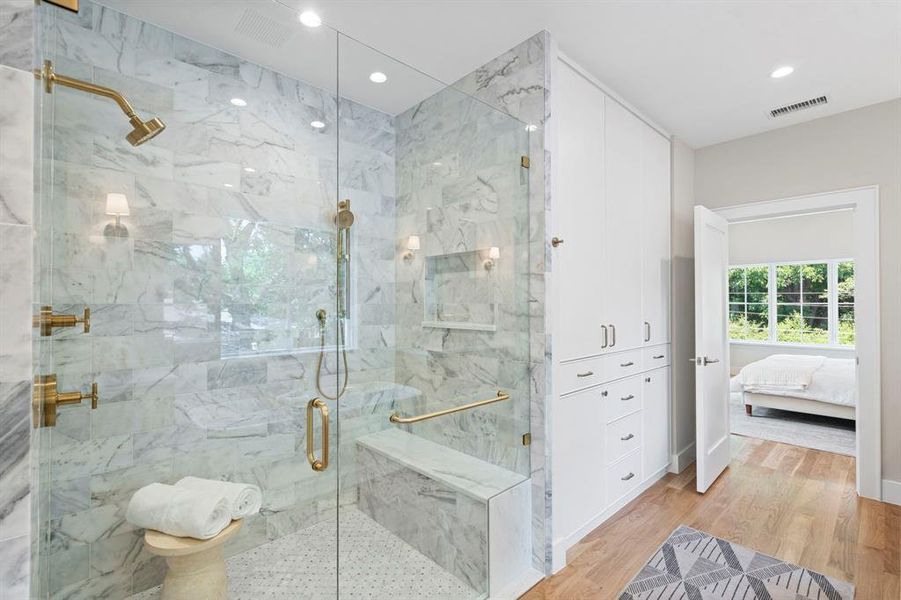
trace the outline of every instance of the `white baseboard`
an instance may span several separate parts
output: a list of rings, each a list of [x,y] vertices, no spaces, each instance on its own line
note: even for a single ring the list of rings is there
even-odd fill
[[[897,505],[901,505],[901,482],[884,479],[882,482],[882,500],[885,502]]]
[[[573,533],[553,542],[553,557],[552,572],[557,573],[566,566],[566,552],[587,535],[663,477],[669,472],[669,464],[646,479],[634,489],[598,514]]]
[[[525,594],[529,590],[545,577],[542,573],[530,567],[520,578],[506,586],[500,591],[491,593],[488,600],[514,600]]]
[[[677,453],[672,455],[671,454],[670,472],[677,474],[681,472],[695,461],[696,446],[694,442],[693,442]]]

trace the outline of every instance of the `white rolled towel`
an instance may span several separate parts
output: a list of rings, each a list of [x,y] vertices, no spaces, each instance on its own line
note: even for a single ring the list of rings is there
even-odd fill
[[[137,527],[157,530],[173,536],[201,539],[209,539],[214,537],[230,524],[232,517],[228,501],[224,496],[195,491],[190,489],[157,483],[153,483],[136,491],[131,498],[126,513],[126,520]]]
[[[225,481],[213,480],[189,476],[177,481],[176,487],[187,489],[225,498],[229,505],[233,519],[238,519],[259,513],[262,503],[262,493],[258,486],[250,484],[234,483]]]

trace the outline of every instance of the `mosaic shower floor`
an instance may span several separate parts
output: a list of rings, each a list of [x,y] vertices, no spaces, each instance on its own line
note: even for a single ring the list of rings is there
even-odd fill
[[[469,600],[483,597],[395,535],[355,508],[341,508],[340,563],[341,567],[340,600]],[[336,523],[332,519],[227,559],[231,600],[324,600],[336,598]],[[159,600],[161,588],[157,587],[132,596],[130,600]]]

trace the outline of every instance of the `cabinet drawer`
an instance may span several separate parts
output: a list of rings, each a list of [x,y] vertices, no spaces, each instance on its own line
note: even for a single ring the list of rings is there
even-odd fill
[[[560,365],[560,394],[562,395],[600,383],[605,379],[603,372],[603,361],[602,357],[594,357],[596,358],[587,359]]]
[[[605,379],[610,380],[621,378],[640,372],[643,368],[642,363],[642,349],[637,349],[626,352],[622,352],[610,355],[603,356],[603,371],[605,375]]]
[[[642,412],[638,411],[606,425],[605,437],[606,443],[606,451],[605,456],[608,464],[613,463],[632,451],[640,447],[642,436]]]
[[[601,394],[604,405],[605,422],[610,423],[641,408],[642,379],[638,376],[610,383],[602,388]]]
[[[643,349],[643,365],[645,370],[671,365],[671,350],[669,344],[660,345]]]
[[[608,467],[606,476],[608,495],[607,499],[609,504],[615,502],[637,486],[642,481],[641,468],[641,454],[640,450],[636,450],[618,462]]]

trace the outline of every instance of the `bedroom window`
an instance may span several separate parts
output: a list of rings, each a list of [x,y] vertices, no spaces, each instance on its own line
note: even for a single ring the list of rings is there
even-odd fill
[[[777,263],[735,266],[729,269],[730,340],[785,344],[853,346],[855,341],[854,308],[854,262],[849,260],[827,260],[798,263]]]
[[[765,341],[769,339],[769,321],[768,286],[769,270],[768,266],[746,266],[731,268],[729,272],[729,300],[730,322],[729,334],[731,339],[740,340]]]

